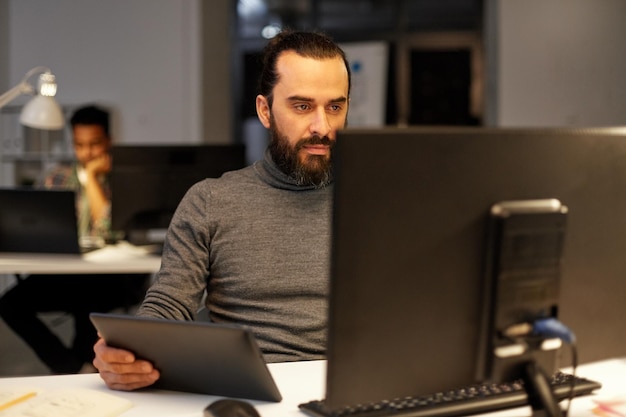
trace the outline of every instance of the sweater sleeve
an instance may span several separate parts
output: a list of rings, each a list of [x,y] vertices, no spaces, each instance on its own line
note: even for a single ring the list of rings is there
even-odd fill
[[[209,239],[207,221],[207,210],[208,190],[199,183],[190,188],[181,201],[171,221],[163,249],[161,267],[153,284],[149,289],[144,300],[137,313],[138,315],[181,320],[194,320],[197,312],[201,305],[209,273]]]

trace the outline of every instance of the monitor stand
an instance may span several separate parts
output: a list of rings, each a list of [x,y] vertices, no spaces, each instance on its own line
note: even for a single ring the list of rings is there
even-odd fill
[[[528,397],[528,401],[532,409],[532,417],[563,417],[563,413],[560,408],[552,392],[548,376],[533,359],[523,366],[522,378]]]

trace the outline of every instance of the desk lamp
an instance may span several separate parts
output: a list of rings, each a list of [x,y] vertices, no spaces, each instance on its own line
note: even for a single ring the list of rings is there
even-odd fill
[[[20,83],[0,96],[0,109],[4,106],[21,95],[26,94],[35,95],[29,102],[24,105],[20,117],[20,124],[28,127],[46,130],[59,130],[63,128],[64,124],[64,118],[60,106],[54,98],[57,88],[55,77],[47,67],[38,66],[28,71]],[[29,82],[29,79],[39,72],[39,76],[36,90]]]

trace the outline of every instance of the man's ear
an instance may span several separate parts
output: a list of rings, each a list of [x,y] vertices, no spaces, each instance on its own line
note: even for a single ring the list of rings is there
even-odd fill
[[[265,128],[270,128],[270,109],[269,104],[265,96],[261,95],[257,95],[256,100],[256,107],[257,115],[260,121]]]

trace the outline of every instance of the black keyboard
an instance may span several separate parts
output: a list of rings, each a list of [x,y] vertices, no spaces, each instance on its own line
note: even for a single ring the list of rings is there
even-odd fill
[[[528,405],[528,398],[522,382],[503,383],[505,384],[486,383],[468,386],[463,388],[423,396],[407,397],[330,409],[320,400],[315,400],[299,405],[300,409],[310,415],[319,417],[450,417],[489,412]],[[599,382],[558,372],[549,380],[555,397],[559,402],[571,396],[572,380],[574,384],[573,396],[588,395],[602,386]]]

